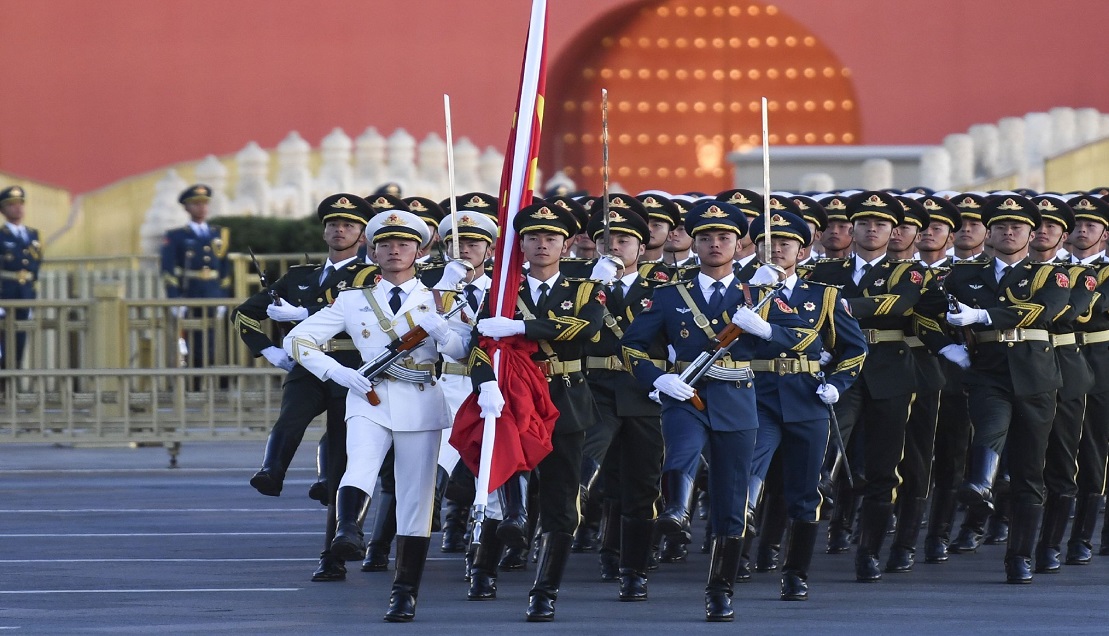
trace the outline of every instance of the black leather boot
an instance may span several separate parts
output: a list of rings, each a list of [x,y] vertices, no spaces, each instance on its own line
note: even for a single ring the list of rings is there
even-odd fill
[[[619,601],[644,601],[648,599],[647,582],[647,574],[650,546],[651,529],[653,525],[652,520],[623,516],[620,521],[619,583],[620,581]]]
[[[346,574],[345,562],[330,553],[330,547],[337,531],[336,506],[333,502],[328,507],[324,547],[317,569],[313,573],[311,578],[312,582],[328,582],[345,580]]]
[[[1026,584],[1031,583],[1033,578],[1032,567],[1032,556],[1033,548],[1043,512],[1043,506],[1017,502],[1013,502],[1011,507],[1012,512],[1008,545],[1005,557],[1006,582],[1012,584]]]
[[[914,564],[915,550],[923,518],[926,500],[922,498],[907,498],[899,502],[897,528],[885,569],[886,573],[896,573],[911,572]]]
[[[501,504],[504,517],[497,529],[498,537],[509,549],[527,548],[528,540],[528,518],[527,511],[528,489],[528,472],[519,472],[514,475],[496,491],[501,498]]]
[[[705,594],[706,622],[730,622],[735,617],[731,602],[739,563],[742,543],[742,538],[734,536],[718,536],[713,538],[710,560],[710,565]]]
[[[752,554],[756,533],[752,526],[746,526],[741,544],[739,565],[737,569],[736,578],[736,582],[743,583],[750,582],[752,575],[752,571],[750,555]],[[711,554],[712,536],[713,535],[706,533],[705,544],[708,550]]]
[[[980,548],[986,522],[989,515],[988,509],[981,506],[977,508],[968,508],[965,513],[964,520],[956,537],[949,545],[947,550],[949,554],[972,553]]]
[[[583,482],[580,488],[579,495],[581,518],[575,533],[571,551],[577,553],[592,551],[598,549],[600,542],[600,527],[603,515],[603,497],[600,491],[599,479],[593,478],[587,484]],[[584,473],[588,468],[583,466],[583,480],[588,476]],[[595,462],[588,459],[583,461],[595,466]],[[595,468],[599,472],[599,465]]]
[[[683,544],[688,544],[691,540],[689,515],[692,495],[693,481],[685,472],[672,470],[662,474],[662,492],[665,504],[664,511],[655,522],[662,533],[668,536],[684,537]]]
[[[955,490],[935,490],[933,493],[928,522],[928,530],[925,540],[925,563],[941,563],[947,561],[949,557],[947,551],[956,507]]]
[[[709,500],[707,463],[702,459],[695,477],[694,484],[694,496],[696,501],[698,519],[707,520],[709,516],[710,504]]]
[[[620,500],[607,498],[603,502],[603,509],[601,525],[601,544],[599,552],[599,560],[601,580],[606,581],[616,581],[620,579],[621,544],[622,539],[621,528]],[[653,528],[653,521],[647,529],[647,540],[649,544]]]
[[[889,521],[892,510],[892,504],[864,501],[861,511],[860,537],[855,560],[856,570],[856,580],[860,582],[875,582],[881,580],[881,571],[879,567],[879,555]]]
[[[835,482],[837,486],[832,514],[828,529],[828,540],[826,552],[830,554],[837,554],[846,553],[850,548],[851,543],[850,539],[856,511],[856,503],[853,491],[845,478],[841,478]]]
[[[374,517],[367,546],[366,555],[361,567],[362,572],[378,572],[388,570],[389,556],[397,530],[396,521],[396,502],[394,493],[381,492],[379,496],[379,507]]]
[[[1099,551],[1099,555],[1109,555],[1109,506],[1106,506],[1101,535],[1101,546]]]
[[[994,506],[992,488],[1000,463],[1000,456],[990,448],[983,446],[972,446],[969,452],[967,476],[957,490],[957,501],[971,509],[983,507],[992,512]]]
[[[778,569],[783,534],[787,528],[788,518],[784,498],[780,495],[773,497],[764,497],[762,517],[758,535],[759,539],[756,553],[755,572],[770,572]]]
[[[328,462],[327,457],[327,437],[326,433],[321,439],[317,447],[316,461],[317,467],[317,481],[310,486],[308,493],[309,498],[317,501],[326,507],[328,504],[329,493],[327,481]]]
[[[1068,565],[1086,565],[1092,560],[1092,539],[1103,497],[1099,495],[1088,494],[1077,498],[1074,519],[1065,562]]]
[[[541,535],[537,573],[534,585],[529,594],[529,603],[526,613],[526,621],[531,622],[549,622],[554,620],[555,603],[568,559],[573,538],[572,534],[548,532]]]
[[[361,560],[365,553],[365,546],[363,540],[363,533],[358,521],[368,497],[363,491],[356,487],[347,486],[338,489],[336,497],[336,509],[337,525],[336,534],[330,546],[330,551],[333,556],[344,561],[352,561]]]
[[[410,622],[414,619],[419,588],[430,543],[430,537],[402,536],[397,537],[397,554],[395,574],[387,611],[383,619],[388,622]]]
[[[1043,510],[1043,522],[1039,541],[1036,546],[1035,573],[1057,573],[1061,568],[1061,546],[1068,522],[1070,508],[1074,501],[1074,497],[1048,493]]]
[[[1010,523],[1010,506],[1009,483],[1007,477],[1003,482],[1000,476],[995,486],[995,502],[994,511],[990,516],[986,528],[986,532],[983,538],[983,543],[987,545],[1002,545],[1007,543]]]
[[[282,490],[288,461],[295,451],[295,444],[290,453],[289,446],[294,443],[290,436],[276,430],[272,430],[268,437],[261,469],[252,476],[249,482],[259,493],[268,496],[279,496]],[[299,438],[295,443],[299,445]]]
[[[442,527],[442,538],[441,551],[447,553],[460,553],[465,551],[466,543],[465,535],[466,529],[468,508],[449,496],[445,496],[442,505],[443,518]]]
[[[811,563],[818,531],[819,521],[809,521],[789,520],[787,532],[785,560],[782,565],[781,600],[786,601],[804,601],[808,599],[807,572]]]
[[[496,598],[496,584],[498,563],[500,559],[503,545],[496,535],[496,528],[500,521],[488,519],[482,522],[481,543],[476,552],[471,569],[470,585],[467,597],[470,600],[491,600]]]
[[[442,501],[446,491],[449,478],[449,473],[442,467],[438,465],[434,492],[432,521],[431,532],[437,532],[442,530],[442,522],[441,517],[442,505]]]

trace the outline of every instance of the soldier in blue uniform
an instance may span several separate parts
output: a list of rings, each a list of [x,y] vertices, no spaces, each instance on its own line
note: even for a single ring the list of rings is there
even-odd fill
[[[11,186],[0,191],[0,211],[6,221],[0,231],[0,300],[27,300],[36,298],[35,284],[37,280],[42,256],[42,251],[38,231],[23,225],[26,194],[22,186]],[[13,347],[6,330],[0,338],[0,368],[18,368],[26,342],[26,331],[16,331]],[[27,320],[30,316],[30,310],[25,308],[15,310],[15,320]],[[6,309],[0,305],[0,319],[6,315]]]
[[[782,567],[781,600],[806,600],[808,595],[807,574],[816,540],[821,496],[817,489],[829,435],[829,407],[857,378],[868,350],[862,332],[835,287],[797,278],[796,267],[801,250],[813,240],[807,223],[791,212],[775,212],[771,218],[772,261],[785,275],[781,296],[765,306],[760,313],[771,324],[803,334],[804,338],[789,348],[771,340],[757,343],[751,365],[754,369],[759,421],[752,471],[749,504],[754,506],[760,484],[765,481],[774,452],[780,453],[784,497],[788,516],[786,559]],[[751,231],[755,244],[760,246],[767,230],[763,216],[753,220]],[[818,378],[822,350],[833,354],[826,386]]]
[[[806,337],[797,331],[772,325],[744,305],[746,294],[733,273],[732,262],[738,240],[747,233],[747,219],[739,208],[721,201],[703,201],[691,210],[686,220],[701,266],[696,279],[657,287],[650,305],[636,317],[622,339],[624,364],[646,389],[657,389],[660,393],[665,454],[663,481],[667,511],[660,520],[669,519],[678,526],[687,517],[692,474],[707,443],[709,451],[710,518],[714,531],[706,593],[706,620],[715,622],[733,620],[731,597],[739,566],[746,519],[748,484],[758,422],[750,360],[759,340],[772,340],[789,349]],[[684,382],[678,374],[710,346],[729,323],[734,323],[744,332],[695,388]],[[655,365],[650,353],[661,335],[675,351],[676,372],[666,372]],[[691,402],[696,390],[707,410],[697,410]]]
[[[280,496],[286,471],[311,421],[322,413],[327,412],[326,432],[327,444],[321,451],[321,476],[327,485],[327,492],[322,495],[323,502],[329,506],[327,530],[319,567],[313,575],[313,581],[332,581],[345,579],[345,563],[331,554],[330,545],[335,533],[335,493],[345,468],[346,449],[345,406],[347,389],[330,380],[322,380],[295,362],[262,328],[262,321],[267,319],[286,324],[295,324],[331,304],[343,289],[362,286],[370,282],[377,267],[367,265],[356,256],[364,240],[364,230],[371,214],[369,205],[357,195],[339,193],[328,197],[319,204],[317,212],[324,227],[324,240],[328,247],[328,259],[324,265],[305,265],[293,267],[266,290],[259,291],[232,311],[231,320],[243,341],[255,356],[264,357],[271,365],[289,371],[282,384],[281,410],[269,434],[261,469],[250,479],[250,484],[263,495]],[[349,335],[343,333],[330,340],[326,349],[328,355],[348,367],[357,368],[362,362]]]
[[[225,298],[231,295],[231,267],[227,257],[229,248],[229,229],[207,224],[208,207],[212,194],[211,188],[201,183],[188,188],[180,194],[178,200],[190,217],[188,225],[168,231],[165,236],[161,252],[161,266],[167,299],[203,298]],[[192,366],[198,367],[210,365],[214,357],[214,340],[212,332],[196,331],[191,337],[190,348]],[[189,313],[185,305],[175,309],[176,317],[183,318]],[[222,318],[223,310],[210,312],[191,312],[196,316],[207,314]]]

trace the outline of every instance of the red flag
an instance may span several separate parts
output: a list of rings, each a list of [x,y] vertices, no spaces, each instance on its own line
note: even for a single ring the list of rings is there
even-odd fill
[[[498,216],[501,231],[496,246],[496,259],[487,303],[493,316],[514,317],[523,259],[512,222],[521,208],[531,204],[534,195],[544,103],[547,6],[545,0],[533,0],[531,18],[521,76],[521,84],[502,171]],[[550,398],[546,379],[529,356],[537,350],[536,343],[519,336],[495,340],[482,338],[480,343],[493,361],[501,391],[508,403],[497,422],[492,462],[489,468],[489,491],[496,489],[517,471],[532,469],[551,449],[550,439],[558,413]],[[483,422],[474,394],[467,399],[456,416],[450,442],[459,452],[466,465],[479,475]]]

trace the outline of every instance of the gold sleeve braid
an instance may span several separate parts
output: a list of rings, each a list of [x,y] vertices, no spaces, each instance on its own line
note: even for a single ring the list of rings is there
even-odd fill
[[[312,351],[319,353],[322,351],[317,343],[309,339],[301,337],[293,338],[293,356],[294,360],[300,363],[302,358],[310,355]]]
[[[794,351],[802,352],[815,341],[819,334],[819,333],[816,329],[802,328],[793,328],[789,328],[797,334],[797,337],[801,339],[790,348]]]
[[[849,372],[853,377],[861,371],[866,355],[864,354],[844,360],[838,363],[832,373]]]
[[[245,315],[241,312],[235,312],[235,323],[238,328],[244,331],[248,330],[263,333],[260,321],[251,318]]]
[[[486,352],[480,347],[474,346],[471,350],[467,363],[467,368],[472,371],[475,367],[482,364],[492,367],[491,360]]]
[[[1021,300],[1013,296],[1011,290],[1006,289],[1005,294],[1021,318],[1016,328],[1026,327],[1034,323],[1046,307],[1040,304]],[[1046,265],[1040,267],[1033,276],[1029,298],[1033,297],[1043,286],[1052,272],[1053,266]],[[1069,305],[1063,309],[1068,310]]]
[[[631,370],[635,367],[635,365],[644,360],[649,360],[649,356],[644,352],[627,346],[622,346],[623,362],[626,369]]]
[[[559,316],[551,318],[559,332],[554,340],[559,341],[572,340],[585,328],[589,325],[588,320],[570,316]]]

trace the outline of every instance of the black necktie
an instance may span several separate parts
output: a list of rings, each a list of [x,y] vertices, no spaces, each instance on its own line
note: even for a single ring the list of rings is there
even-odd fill
[[[540,308],[544,306],[547,300],[548,296],[548,292],[550,288],[547,283],[541,283],[538,288],[540,292],[536,304],[536,309]]]
[[[1008,265],[1002,268],[999,278],[998,276],[998,283],[1000,283],[1011,270],[1013,266]]]
[[[391,296],[389,301],[389,305],[395,317],[399,312],[402,304],[401,295],[401,287],[394,287],[390,292]]]
[[[323,286],[324,283],[328,278],[334,271],[334,267],[328,264],[323,271],[319,280],[319,285]]]
[[[616,305],[622,307],[624,302],[625,295],[622,281],[618,281],[612,285],[612,298]]]
[[[710,298],[708,313],[711,316],[716,316],[722,313],[723,309],[724,293],[724,284],[720,281],[715,281],[712,286],[714,291]]]
[[[467,284],[464,288],[464,292],[471,310],[475,312],[478,310],[479,306],[478,290],[476,286],[472,284]]]

